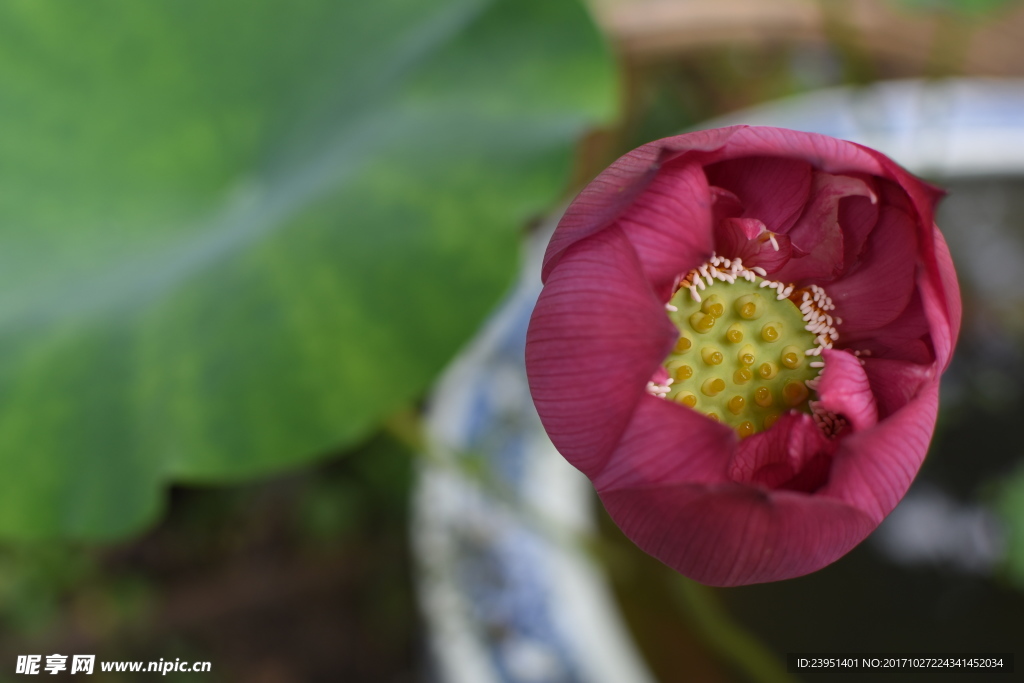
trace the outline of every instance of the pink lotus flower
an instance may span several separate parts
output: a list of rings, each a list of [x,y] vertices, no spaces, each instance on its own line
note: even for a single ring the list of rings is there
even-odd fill
[[[529,325],[526,357],[531,391],[544,426],[559,451],[591,479],[611,517],[638,546],[685,575],[707,584],[729,586],[785,579],[816,571],[844,555],[876,528],[907,491],[926,454],[936,419],[939,377],[949,364],[961,318],[959,291],[948,248],[933,222],[933,206],[942,194],[881,154],[856,144],[817,135],[772,128],[734,127],[676,136],[650,143],[623,156],[586,187],[567,210],[547,248],[542,275],[545,285]]]

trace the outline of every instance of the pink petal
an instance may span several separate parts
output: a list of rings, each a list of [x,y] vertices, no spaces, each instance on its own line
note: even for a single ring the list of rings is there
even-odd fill
[[[945,195],[945,191],[920,179],[907,171],[883,154],[877,151],[851,142],[876,160],[881,168],[874,174],[894,180],[907,195],[911,201],[922,226],[931,226],[934,222],[934,208],[938,201]]]
[[[699,266],[711,256],[713,246],[711,193],[702,169],[697,163],[670,162],[666,164],[627,210],[622,213],[617,221],[636,250],[645,273],[665,301],[672,295],[671,287],[679,275]]]
[[[802,160],[827,173],[859,173],[889,177],[888,164],[898,169],[885,158],[861,146],[820,135],[767,127],[734,126],[727,128],[699,131],[651,142],[624,155],[604,171],[581,192],[569,207],[549,245],[545,256],[542,274],[544,280],[569,246],[610,226],[648,186],[658,174],[661,167],[674,160],[684,165],[692,161],[707,165],[738,158],[775,156]]]
[[[884,419],[910,402],[920,391],[923,385],[936,377],[936,370],[931,364],[925,365],[898,360],[882,359],[870,357],[864,359],[864,368],[877,404],[879,417]]]
[[[892,177],[890,167],[902,170],[882,155],[856,144],[822,135],[769,127],[742,127],[733,131],[719,148],[701,155],[705,164],[743,157],[775,156],[803,160],[818,170],[833,174],[859,173]]]
[[[601,499],[612,518],[639,547],[681,573],[702,583],[719,586],[735,586],[793,578],[815,571],[836,560],[855,546],[876,526],[872,519],[857,509],[834,500],[787,491],[768,492],[758,488],[736,484],[705,485],[695,484],[676,484],[644,488],[620,489],[601,493]]]
[[[542,271],[542,278],[545,282],[549,274],[563,254],[571,245],[612,225],[648,188],[662,171],[663,167],[687,153],[696,153],[719,149],[740,127],[733,127],[676,136],[652,142],[635,149],[622,156],[595,178],[574,200],[567,209],[546,250]],[[688,165],[684,158],[672,165],[677,172],[682,171],[683,176],[679,181],[685,192],[693,169],[682,170]],[[696,198],[710,204],[709,195]],[[662,192],[669,187],[662,186]]]
[[[727,189],[738,197],[744,208],[743,217],[759,219],[772,232],[786,232],[799,217],[807,201],[811,187],[812,169],[804,160],[781,157],[746,157],[712,164],[706,168],[708,180],[713,185]]]
[[[917,245],[914,220],[899,209],[883,207],[876,227],[870,236],[860,264],[841,279],[826,286],[827,292],[836,306],[835,315],[844,320],[839,330],[842,335],[877,329],[893,321],[907,306],[914,291]]]
[[[727,218],[736,218],[741,216],[743,212],[743,207],[738,198],[732,193],[722,188],[710,186],[712,201],[713,224],[716,225],[721,221]]]
[[[876,359],[881,358],[924,364],[932,364],[936,358],[930,340],[930,326],[923,307],[921,295],[915,290],[908,305],[893,321],[882,327],[874,330],[848,330],[845,320],[840,327],[840,342],[844,348],[869,353],[868,357]]]
[[[825,364],[817,389],[822,407],[827,410],[846,417],[856,432],[875,426],[878,420],[878,411],[870,382],[860,361],[853,354],[846,351],[827,349],[822,353]]]
[[[602,470],[591,479],[599,491],[683,482],[708,483],[727,481],[726,468],[737,441],[735,433],[727,427],[710,419],[694,410],[653,396],[644,396],[640,401],[634,414],[613,455]]]
[[[930,301],[926,299],[926,307],[931,307],[934,301],[941,299],[944,303],[936,304],[940,309],[943,304],[948,307],[953,299],[959,299],[959,290],[950,264],[941,264],[943,247],[939,246],[936,237],[942,237],[934,227],[934,207],[945,194],[944,190],[931,185],[911,174],[881,153],[867,148],[862,148],[878,160],[884,172],[880,175],[893,179],[906,194],[914,208],[920,253],[930,282],[928,289],[935,294],[936,299]],[[940,339],[935,347],[944,363],[948,363],[952,350],[952,345],[947,349]],[[956,330],[960,323],[954,324],[948,311],[942,315],[947,316],[947,326]],[[953,281],[950,283],[944,273],[947,265]]]
[[[788,233],[793,245],[794,257],[782,268],[772,275],[773,279],[789,282],[811,279],[831,280],[843,270],[844,235],[839,223],[839,206],[842,199],[853,196],[864,196],[877,200],[868,185],[860,178],[816,172],[814,176],[811,199],[798,221]]]
[[[925,312],[929,322],[932,340],[940,369],[944,370],[949,365],[958,335],[962,317],[962,306],[957,278],[947,243],[939,231],[933,227],[938,283],[934,278],[922,279],[919,284],[922,294]]]
[[[849,268],[858,261],[862,253],[869,235],[877,223],[880,207],[879,202],[872,202],[868,197],[858,196],[850,196],[842,199],[839,206],[838,222],[843,231],[844,251],[843,261],[845,268]],[[875,186],[871,180],[867,180],[869,186]]]
[[[756,266],[771,272],[778,270],[788,261],[792,253],[790,239],[785,235],[775,235],[776,249],[769,240],[757,239],[766,232],[766,227],[761,221],[751,218],[727,218],[717,224],[715,232],[715,249],[717,254],[729,258],[740,258],[746,267],[751,268]]]
[[[810,416],[804,413],[790,412],[782,416],[772,428],[745,439],[741,442],[729,467],[730,478],[737,483],[755,484],[769,488],[783,488],[789,482],[795,479],[817,455],[830,449],[830,444]]]
[[[861,509],[878,525],[905,494],[925,457],[934,430],[938,401],[938,382],[933,380],[922,385],[917,396],[903,407],[870,429],[852,434],[842,439],[833,461],[829,482],[817,493]]]
[[[527,334],[526,363],[532,396],[547,433],[564,457],[588,475],[598,470],[618,441],[648,381],[672,347],[679,334],[644,277],[639,260],[620,228],[612,228],[581,242],[565,253],[552,271],[535,308]]]

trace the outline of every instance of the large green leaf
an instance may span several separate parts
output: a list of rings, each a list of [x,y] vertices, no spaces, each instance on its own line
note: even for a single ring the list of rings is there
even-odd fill
[[[165,481],[219,481],[272,471],[316,456],[365,436],[382,415],[417,397],[498,298],[514,267],[518,228],[563,192],[575,137],[611,112],[614,79],[608,58],[589,19],[575,0],[217,0],[22,0],[0,3],[0,473],[0,535],[8,537],[72,536],[95,539],[127,533],[157,514]]]

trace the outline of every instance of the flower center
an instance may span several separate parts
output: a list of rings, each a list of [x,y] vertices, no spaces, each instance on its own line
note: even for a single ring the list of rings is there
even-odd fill
[[[665,383],[648,385],[652,393],[699,411],[712,419],[731,424],[742,438],[770,428],[783,412],[797,410],[814,414],[814,402],[810,398],[823,364],[819,354],[839,338],[830,311],[835,307],[822,289],[816,286],[794,292],[794,287],[764,279],[765,270],[745,268],[739,260],[715,257],[685,277],[666,308],[680,335],[674,348],[662,365],[669,375]]]

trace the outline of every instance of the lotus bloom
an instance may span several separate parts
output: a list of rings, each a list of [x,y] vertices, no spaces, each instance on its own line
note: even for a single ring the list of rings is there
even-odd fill
[[[683,574],[709,585],[730,586],[792,578],[820,569],[844,555],[874,530],[904,495],[924,459],[936,419],[940,375],[949,364],[962,314],[958,286],[947,245],[933,222],[933,208],[941,193],[879,153],[857,144],[789,130],[740,126],[676,136],[647,144],[621,157],[585,188],[566,211],[546,250],[542,275],[545,284],[529,325],[526,359],[531,391],[545,429],[560,452],[591,479],[610,516],[638,546]]]

